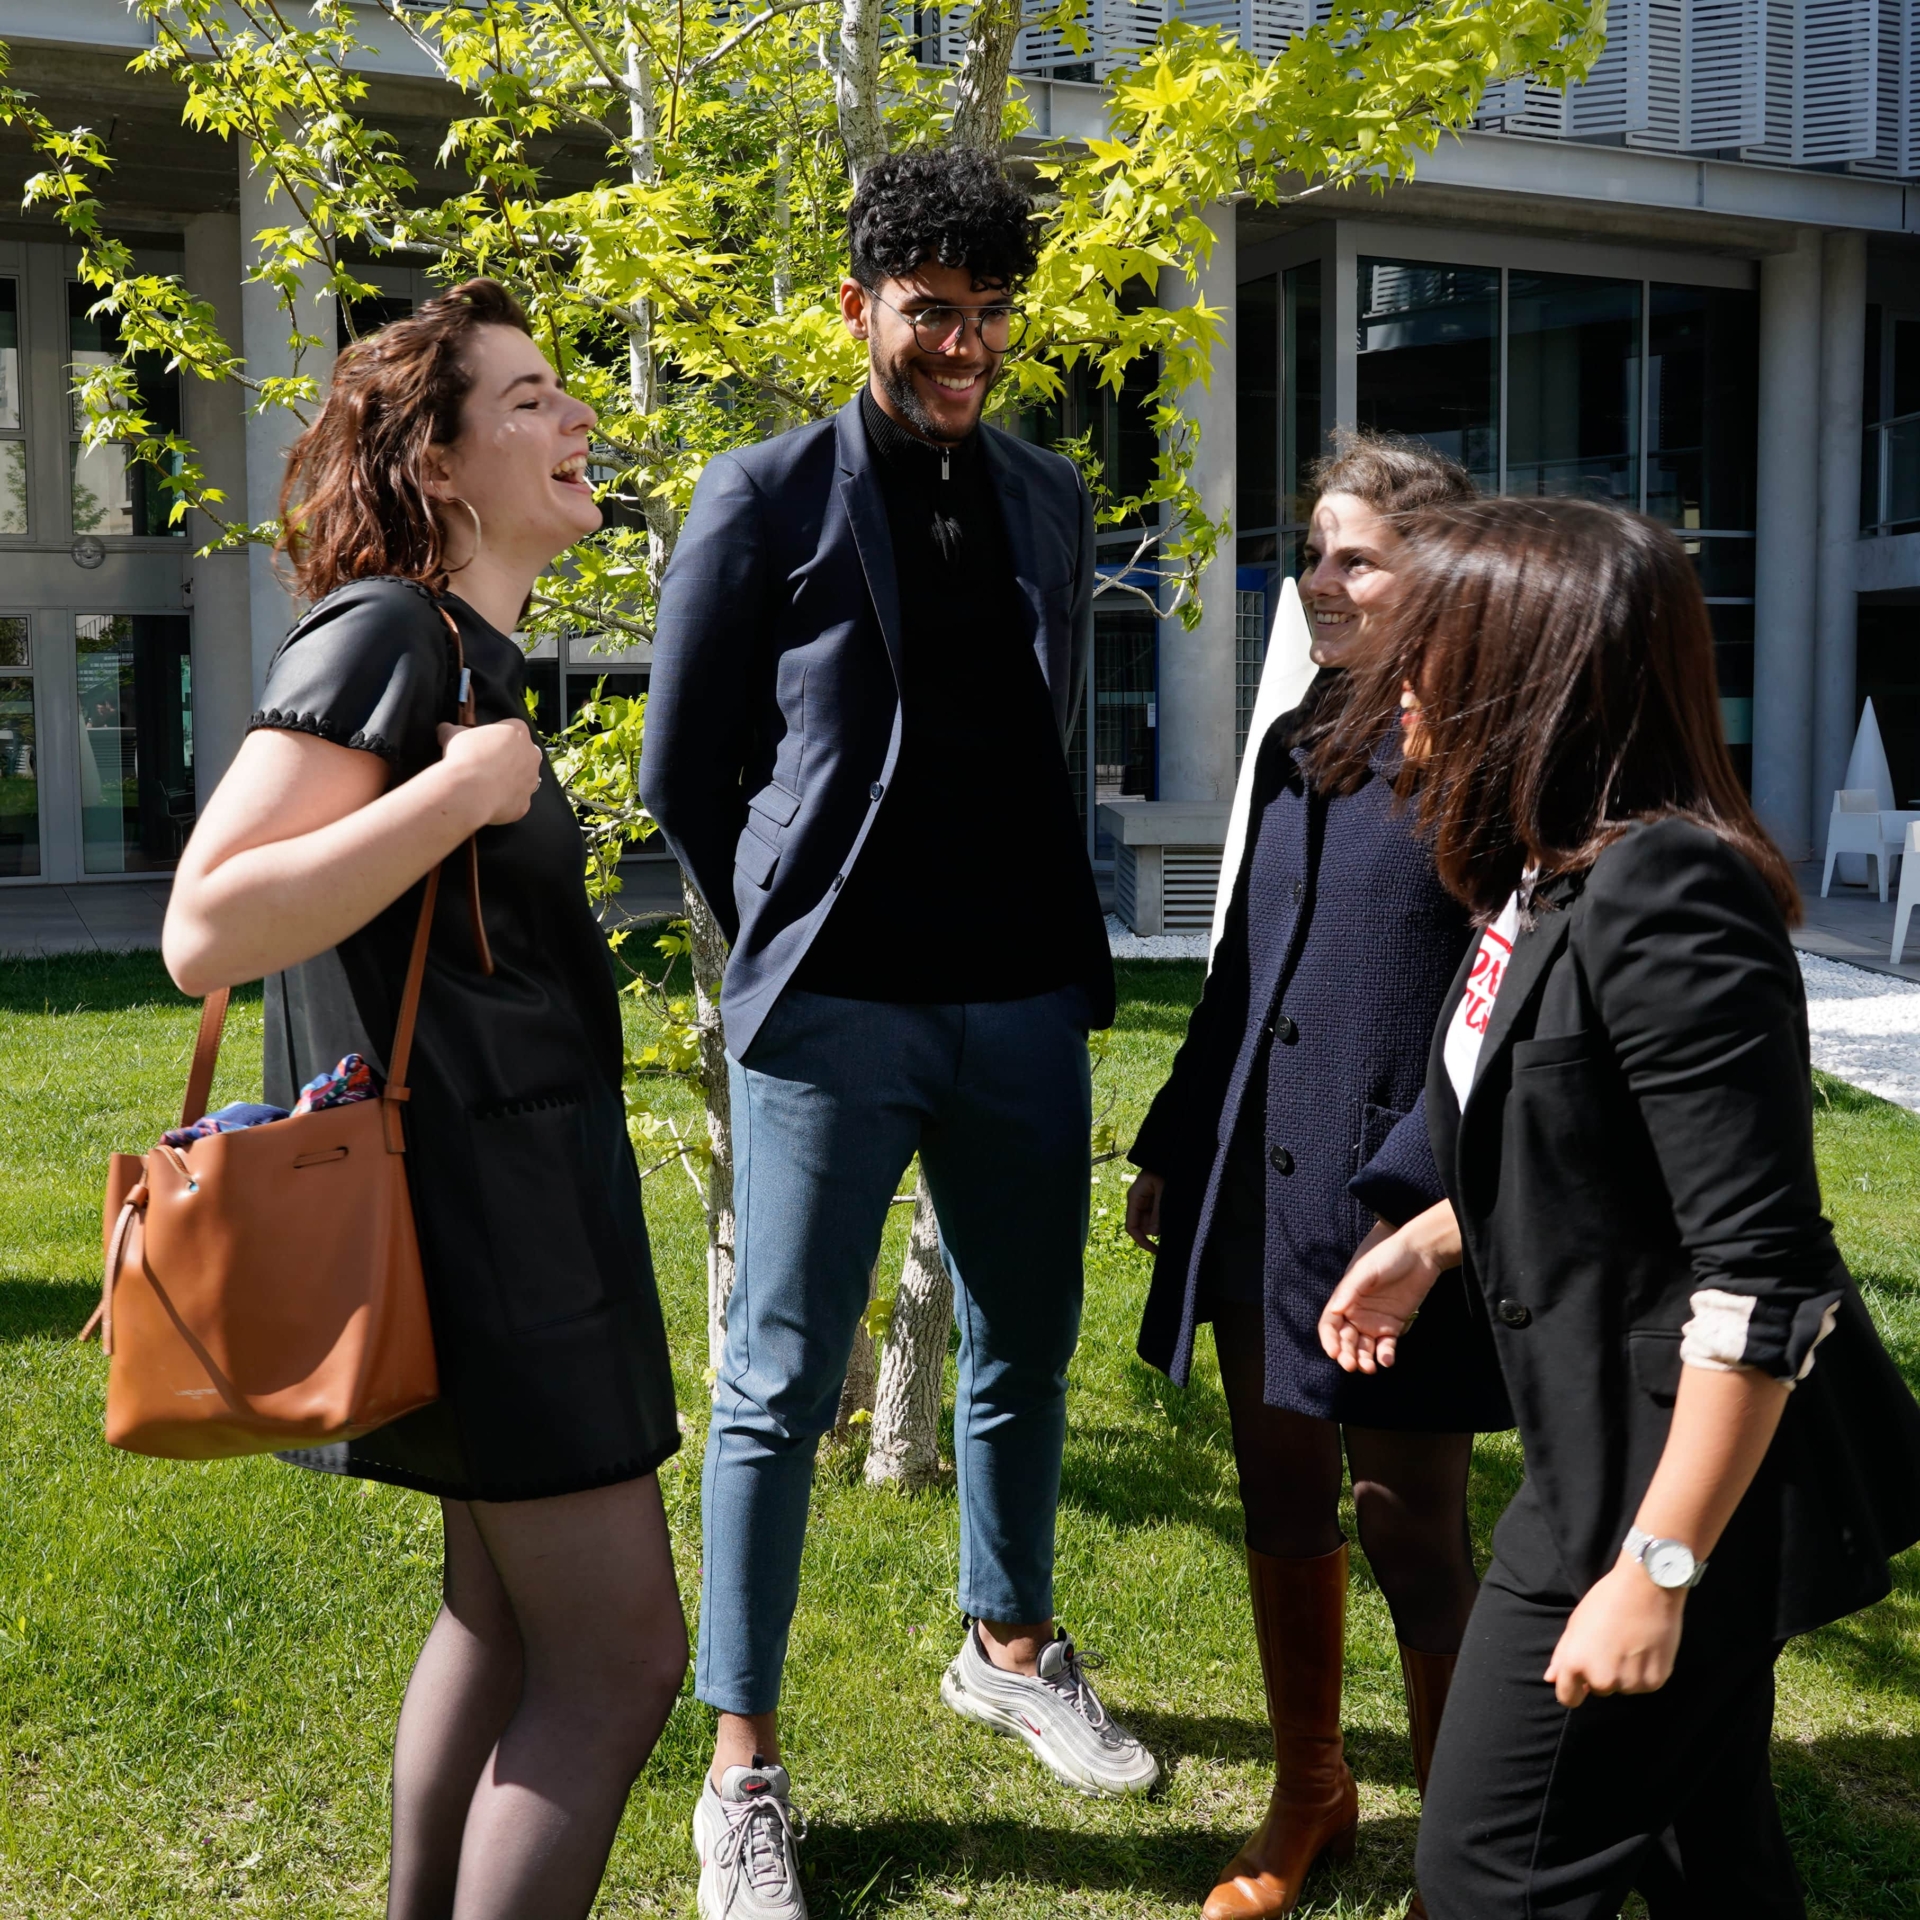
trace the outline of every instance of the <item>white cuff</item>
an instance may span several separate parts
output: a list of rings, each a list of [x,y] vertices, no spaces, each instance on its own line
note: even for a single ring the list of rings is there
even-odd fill
[[[1681,1362],[1712,1371],[1731,1371],[1747,1364],[1745,1358],[1748,1329],[1756,1298],[1707,1287],[1691,1295],[1692,1318],[1682,1328]]]

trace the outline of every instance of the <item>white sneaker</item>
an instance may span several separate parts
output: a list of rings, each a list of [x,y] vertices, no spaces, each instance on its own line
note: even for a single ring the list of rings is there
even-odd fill
[[[970,1626],[962,1649],[941,1677],[941,1699],[956,1713],[1024,1741],[1039,1761],[1064,1784],[1089,1795],[1114,1796],[1148,1792],[1159,1782],[1158,1762],[1139,1740],[1106,1712],[1085,1673],[1099,1664],[1098,1655],[1080,1655],[1063,1630],[1041,1652],[1038,1676],[1022,1675],[993,1666],[980,1644],[978,1626]]]
[[[796,1842],[805,1832],[804,1820],[789,1803],[789,1776],[780,1765],[726,1768],[718,1792],[708,1776],[694,1813],[693,1836],[700,1862],[697,1907],[702,1920],[807,1920],[807,1907],[799,1883]]]

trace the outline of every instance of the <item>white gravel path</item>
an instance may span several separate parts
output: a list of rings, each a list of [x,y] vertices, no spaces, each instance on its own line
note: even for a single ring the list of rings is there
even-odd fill
[[[1803,952],[1800,959],[1807,994],[1813,1063],[1816,1067],[1900,1105],[1920,1111],[1920,985]],[[1111,952],[1118,959],[1206,959],[1207,937],[1198,933],[1136,937],[1115,914],[1106,916]]]
[[[1208,936],[1200,933],[1141,936],[1133,934],[1116,914],[1107,914],[1106,924],[1112,956],[1118,959],[1207,959]]]
[[[1909,1109],[1920,1109],[1920,985],[1802,952],[1800,960],[1807,993],[1813,1064],[1822,1070]]]

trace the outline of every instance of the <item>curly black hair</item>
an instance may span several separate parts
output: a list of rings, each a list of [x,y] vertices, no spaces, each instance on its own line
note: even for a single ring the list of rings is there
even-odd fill
[[[882,158],[862,179],[849,208],[848,231],[851,276],[868,289],[887,277],[904,277],[924,263],[967,268],[976,283],[1015,286],[1034,271],[1037,255],[1031,196],[990,157],[976,150],[914,148]]]

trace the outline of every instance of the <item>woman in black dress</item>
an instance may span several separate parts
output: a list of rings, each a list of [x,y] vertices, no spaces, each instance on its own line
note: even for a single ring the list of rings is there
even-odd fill
[[[1676,1851],[1686,1886],[1667,1909],[1692,1916],[1800,1920],[1805,1911],[1768,1773],[1775,1662],[1783,1641],[1885,1596],[1889,1558],[1920,1536],[1920,1410],[1882,1347],[1820,1210],[1804,989],[1787,928],[1800,909],[1792,873],[1756,819],[1723,744],[1707,611],[1694,569],[1671,531],[1607,507],[1568,500],[1475,502],[1416,517],[1408,537],[1414,560],[1398,617],[1315,770],[1335,790],[1364,779],[1375,720],[1402,706],[1438,872],[1485,932],[1449,993],[1431,1045],[1425,1105],[1450,1199],[1368,1251],[1336,1290],[1321,1324],[1327,1353],[1377,1379],[1413,1358],[1434,1274],[1466,1257],[1517,1412],[1528,1475],[1500,1524],[1455,1679],[1419,1841],[1419,1883],[1434,1920],[1604,1920],[1646,1868]]]
[[[1431,1203],[1439,1191],[1417,1106],[1433,1019],[1469,941],[1468,924],[1391,789],[1398,753],[1389,727],[1371,778],[1332,798],[1306,780],[1303,740],[1339,706],[1346,669],[1367,659],[1397,592],[1403,548],[1389,515],[1474,492],[1465,471],[1418,443],[1351,434],[1322,469],[1301,584],[1322,669],[1301,709],[1278,720],[1257,748],[1252,827],[1216,958],[1186,1040],[1133,1146],[1128,1229],[1156,1258],[1138,1346],[1143,1358],[1185,1383],[1197,1322],[1212,1320],[1236,1453],[1256,1629],[1275,1744],[1276,1781],[1266,1821],[1222,1874],[1205,1908],[1207,1920],[1246,1920],[1289,1913],[1317,1856],[1352,1847],[1358,1796],[1341,1752],[1340,1703],[1348,1556],[1338,1518],[1344,1463],[1350,1465],[1360,1539],[1396,1622],[1420,1788],[1475,1589],[1465,1505],[1473,1433],[1512,1424],[1487,1340],[1457,1279],[1434,1299],[1397,1375],[1350,1379],[1319,1348],[1317,1317],[1358,1246]]]
[[[525,657],[510,637],[539,572],[601,519],[584,476],[593,411],[565,392],[505,289],[476,280],[342,353],[324,409],[293,450],[283,508],[294,575],[312,607],[276,654],[246,742],[204,812],[178,869],[164,935],[168,967],[187,993],[267,975],[265,1095],[279,1105],[351,1051],[384,1063],[426,874],[474,835],[490,974],[471,924],[463,853],[439,893],[414,1046],[407,1157],[441,1379],[441,1400],[355,1442],[289,1457],[304,1465],[391,1482],[440,1497],[445,1537],[444,1603],[412,1674],[396,1738],[389,1916],[402,1919],[555,1920],[589,1911],[628,1791],[678,1695],[687,1644],[655,1469],[679,1444],[671,1377],[621,1093],[623,1046],[614,980],[584,889],[582,842],[569,805],[524,721]],[[458,728],[459,672],[455,625],[480,724]]]

